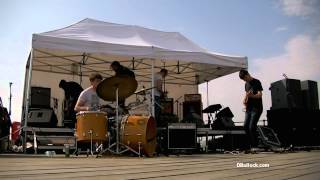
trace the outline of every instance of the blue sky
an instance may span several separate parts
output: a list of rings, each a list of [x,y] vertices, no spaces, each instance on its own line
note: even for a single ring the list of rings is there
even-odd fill
[[[320,76],[317,70],[319,66],[320,54],[316,51],[320,51],[320,25],[319,15],[320,3],[316,0],[249,0],[245,1],[239,0],[197,0],[159,0],[155,1],[139,0],[116,0],[112,1],[86,0],[48,0],[44,1],[36,0],[25,1],[21,0],[1,0],[0,5],[0,52],[1,56],[0,65],[0,95],[4,101],[4,105],[8,107],[9,89],[9,82],[13,82],[13,121],[20,121],[21,98],[22,94],[26,60],[31,47],[32,34],[48,31],[67,26],[86,18],[91,18],[115,23],[137,25],[165,31],[178,31],[199,45],[211,51],[226,54],[246,56],[249,58],[249,69],[261,79],[265,78],[265,90],[267,95],[269,83],[282,78],[280,72],[288,73],[290,77],[301,79],[311,79],[319,82]],[[243,115],[240,110],[241,102],[238,98],[239,92],[243,93],[243,83],[237,79],[235,74],[227,77],[210,82],[210,91],[214,91],[211,102],[221,101],[232,108],[240,121]],[[221,89],[216,86],[232,85],[234,81],[239,87],[229,87],[235,91],[226,96],[220,94]],[[270,76],[275,74],[275,67],[269,64],[287,64],[291,66],[280,69],[278,75]],[[303,58],[307,64],[310,59],[312,66],[303,66],[298,60]],[[270,107],[269,97],[266,95],[265,111]],[[200,91],[205,92],[205,86],[200,86]],[[311,49],[313,52],[304,52],[305,49]],[[297,68],[299,73],[295,73]]]

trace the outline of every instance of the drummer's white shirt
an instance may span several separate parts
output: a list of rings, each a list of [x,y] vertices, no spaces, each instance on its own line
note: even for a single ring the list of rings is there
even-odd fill
[[[93,108],[98,108],[99,104],[100,106],[100,101],[98,96],[96,92],[91,85],[90,87],[89,87],[83,91],[81,93],[79,97],[79,100],[82,102],[84,102],[84,106],[87,106]]]

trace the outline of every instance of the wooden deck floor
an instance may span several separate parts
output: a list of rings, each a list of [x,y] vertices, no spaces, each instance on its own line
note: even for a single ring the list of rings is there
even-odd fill
[[[172,155],[168,157],[143,158],[123,157],[109,157],[107,156],[99,158],[91,157],[74,157],[66,158],[58,155],[52,158],[46,157],[25,156],[19,157],[12,155],[0,155],[0,179],[28,179],[32,180],[67,179],[71,180],[88,179],[106,179],[110,180],[115,179],[188,179],[192,180],[209,179],[304,179],[320,179],[320,151],[314,151],[308,152],[302,151],[293,153],[281,153],[237,154],[211,154],[189,155],[182,155],[178,156]],[[265,164],[269,164],[270,167],[257,168],[243,167],[237,167],[237,163]]]

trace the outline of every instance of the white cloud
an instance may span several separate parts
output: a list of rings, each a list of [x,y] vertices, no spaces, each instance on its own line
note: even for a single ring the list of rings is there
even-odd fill
[[[284,72],[289,78],[304,79],[314,79],[319,78],[320,72],[320,36],[313,40],[309,36],[303,35],[299,35],[289,40],[285,47],[286,53],[278,56],[262,59],[257,59],[252,61],[253,71],[261,77],[266,78],[270,81],[274,81],[280,78]]]
[[[276,27],[275,32],[277,32],[287,31],[289,29],[285,26],[282,26],[277,28]]]
[[[317,0],[280,0],[280,3],[283,10],[286,15],[291,16],[307,16],[317,12],[320,9],[317,9],[319,4],[319,1]]]
[[[291,39],[285,46],[286,52],[277,56],[268,58],[249,60],[249,70],[253,77],[255,77],[261,81],[264,89],[263,94],[264,111],[260,119],[266,119],[266,111],[270,109],[271,105],[271,96],[269,88],[271,83],[284,78],[281,74],[285,73],[290,78],[304,80],[314,80],[318,82],[318,89],[320,86],[320,35],[314,39],[305,35],[298,35]],[[237,72],[233,74],[217,79],[209,83],[210,97],[210,104],[222,104],[230,107],[235,116],[234,121],[244,121],[244,112],[242,112],[242,100],[244,93],[244,82],[239,79]],[[206,96],[206,85],[201,85],[199,91],[203,93],[205,100]],[[206,107],[206,103],[204,103],[204,107]]]

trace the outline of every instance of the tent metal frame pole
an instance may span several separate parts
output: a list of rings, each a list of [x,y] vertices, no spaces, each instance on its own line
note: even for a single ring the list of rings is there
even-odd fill
[[[152,59],[152,71],[151,75],[152,81],[152,87],[151,85],[152,89],[152,99],[151,97],[152,101],[152,116],[155,117],[155,91],[153,87],[155,87],[154,76],[154,71],[155,61],[156,60]]]
[[[209,84],[208,86],[209,81],[207,79],[206,81],[207,89],[206,87],[207,91],[207,108],[209,105]]]
[[[23,127],[24,131],[23,146],[23,150],[25,154],[26,152],[26,146],[27,134],[27,130],[26,132],[28,118],[29,110],[30,99],[31,89],[31,85],[32,71],[33,57],[33,53],[34,49],[32,48],[31,48],[29,64],[28,80],[27,83],[26,92],[27,90],[26,97],[25,108],[24,119],[24,123]]]
[[[207,97],[207,107],[209,107],[209,83],[208,85],[209,81],[207,80],[206,79],[206,84],[207,88],[206,86],[207,93],[206,95]],[[210,128],[211,122],[210,117],[210,113],[207,114],[208,122],[207,123],[209,126]]]

